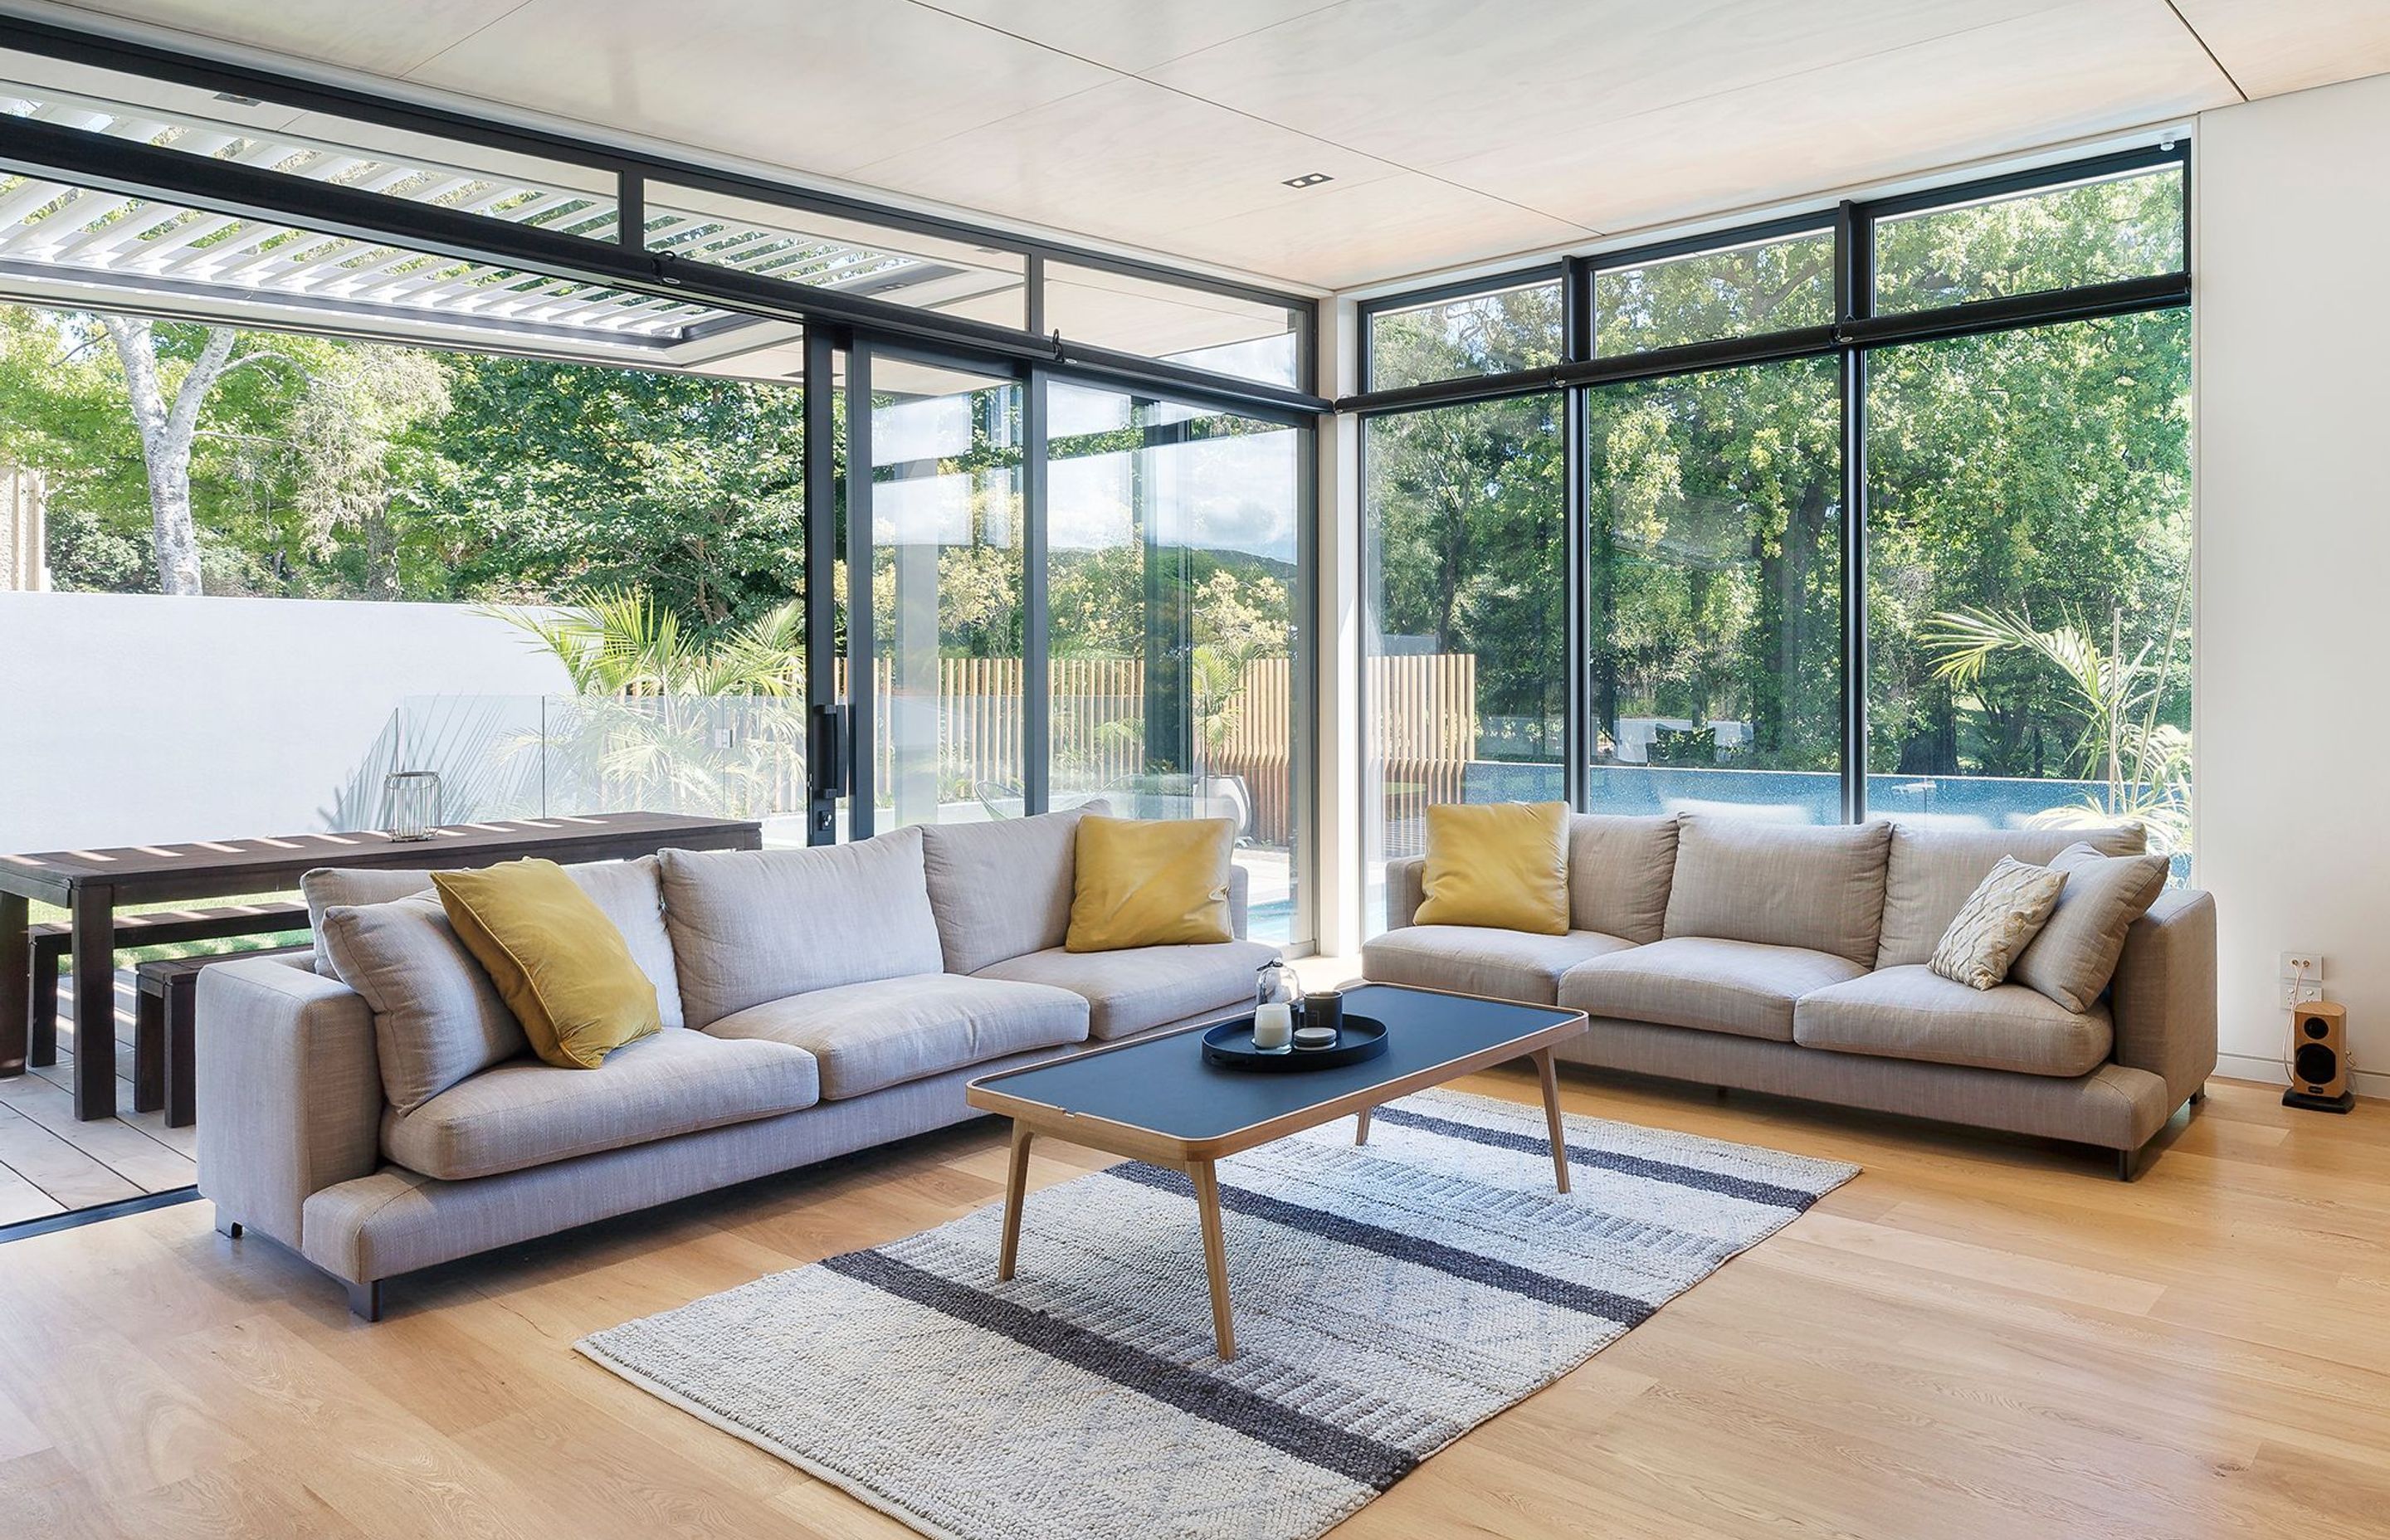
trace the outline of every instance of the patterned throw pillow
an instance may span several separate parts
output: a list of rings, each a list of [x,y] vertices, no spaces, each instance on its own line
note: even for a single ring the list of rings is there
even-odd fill
[[[2067,873],[2003,857],[1977,886],[1940,940],[1929,965],[1934,973],[1979,990],[1988,990],[2005,980],[2013,962],[2049,920],[2067,879]]]

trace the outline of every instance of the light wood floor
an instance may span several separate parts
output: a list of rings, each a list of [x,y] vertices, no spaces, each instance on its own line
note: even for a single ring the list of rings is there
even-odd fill
[[[2384,1536],[2390,1526],[2390,1143],[2378,1101],[2345,1118],[2285,1111],[2271,1090],[2223,1082],[2135,1186],[2114,1182],[2105,1157],[1686,1089],[1595,1080],[1579,1071],[1564,1078],[1571,1110],[1864,1162],[1866,1173],[1564,1380],[1463,1439],[1336,1532],[1338,1540],[1427,1536],[1711,1537]],[[897,1537],[908,1533],[836,1491],[633,1389],[570,1351],[578,1335],[829,1253],[893,1239],[997,1198],[1007,1154],[1000,1127],[985,1123],[393,1283],[383,1325],[352,1323],[338,1290],[264,1241],[222,1239],[196,1203],[0,1246],[0,1534],[35,1535],[727,1536]],[[1059,1182],[1099,1161],[1040,1143],[1032,1181]],[[1467,1087],[1531,1101],[1533,1078],[1502,1071]]]
[[[196,1180],[196,1128],[167,1128],[162,1112],[135,1112],[131,1074],[133,1065],[134,974],[125,969],[116,974],[119,1116],[87,1123],[75,1119],[71,1096],[73,987],[71,976],[61,985],[61,1050],[57,1063],[0,1080],[0,1226],[189,1186]],[[6,1534],[5,1515],[0,1515],[0,1534]]]

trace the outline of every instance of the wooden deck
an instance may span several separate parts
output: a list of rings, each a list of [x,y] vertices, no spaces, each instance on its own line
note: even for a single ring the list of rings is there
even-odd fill
[[[125,1110],[113,1119],[85,1123],[75,1120],[70,1089],[72,1073],[72,984],[62,982],[59,1062],[0,1082],[0,1226],[190,1186],[196,1181],[196,1127],[167,1128],[161,1112],[134,1113],[131,1082],[134,981],[129,969],[116,974],[116,1011],[120,1070],[119,1106]]]

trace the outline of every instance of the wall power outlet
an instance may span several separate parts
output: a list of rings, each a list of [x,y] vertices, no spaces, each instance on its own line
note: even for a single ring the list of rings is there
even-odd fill
[[[2286,979],[2281,985],[2282,1006],[2288,1008],[2295,1008],[2304,1004],[2319,1002],[2324,995],[2321,984],[2312,982],[2301,982]]]

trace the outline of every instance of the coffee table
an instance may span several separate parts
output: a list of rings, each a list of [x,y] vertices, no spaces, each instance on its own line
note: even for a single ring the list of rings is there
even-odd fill
[[[1192,1181],[1205,1255],[1217,1354],[1224,1362],[1236,1356],[1215,1161],[1352,1114],[1357,1117],[1356,1143],[1367,1144],[1370,1111],[1379,1105],[1512,1059],[1531,1056],[1539,1070],[1558,1191],[1567,1193],[1569,1182],[1553,1048],[1588,1030],[1586,1013],[1388,984],[1365,984],[1344,991],[1346,1011],[1382,1020],[1388,1027],[1388,1051],[1362,1063],[1304,1072],[1261,1072],[1223,1069],[1203,1061],[1198,1025],[972,1081],[965,1091],[969,1105],[1012,1119],[1008,1187],[998,1264],[999,1280],[1014,1276],[1032,1139],[1039,1136],[1184,1170]]]

